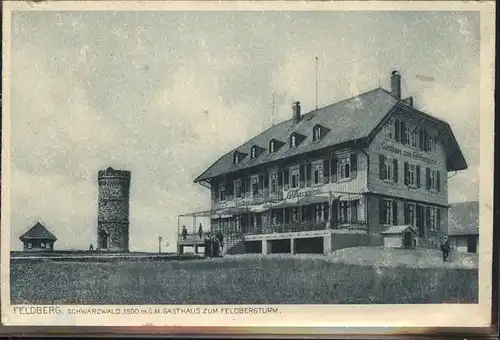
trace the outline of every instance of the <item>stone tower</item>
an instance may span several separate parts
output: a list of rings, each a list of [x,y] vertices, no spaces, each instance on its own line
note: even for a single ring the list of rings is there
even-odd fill
[[[129,252],[129,206],[130,190],[131,172],[124,170],[115,170],[110,167],[105,170],[98,171],[98,185],[99,189],[98,200],[98,229],[97,227],[98,240],[97,249],[105,251]]]

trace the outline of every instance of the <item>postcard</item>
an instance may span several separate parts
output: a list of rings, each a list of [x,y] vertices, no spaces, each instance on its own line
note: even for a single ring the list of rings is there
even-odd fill
[[[484,327],[491,325],[493,226],[494,77],[495,10],[493,1],[471,2],[342,1],[334,2],[189,2],[36,1],[3,3],[3,50],[1,224],[1,308],[3,326],[214,327],[221,329],[276,327],[391,327],[395,328]]]

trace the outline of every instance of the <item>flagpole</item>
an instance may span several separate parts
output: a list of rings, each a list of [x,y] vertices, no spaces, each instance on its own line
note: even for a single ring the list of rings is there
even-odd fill
[[[317,56],[315,57],[316,63],[316,109],[318,109],[318,58]]]

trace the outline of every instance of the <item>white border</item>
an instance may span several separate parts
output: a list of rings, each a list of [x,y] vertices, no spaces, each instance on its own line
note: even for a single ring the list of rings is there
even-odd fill
[[[436,1],[422,2],[385,1],[307,2],[230,2],[186,1],[164,2],[157,1],[145,2],[107,2],[103,1],[61,2],[18,2],[8,1],[3,3],[4,26],[3,47],[3,98],[2,173],[1,270],[1,305],[2,323],[6,326],[23,325],[28,326],[45,325],[58,326],[165,326],[258,327],[424,327],[486,327],[490,325],[491,306],[493,207],[494,83],[494,63],[495,11],[494,2],[440,2]],[[9,160],[10,112],[9,94],[10,36],[11,14],[12,10],[47,11],[69,10],[74,11],[121,11],[128,10],[153,11],[186,10],[209,11],[232,10],[244,11],[249,10],[290,10],[297,11],[322,10],[345,11],[406,11],[479,11],[481,16],[480,163],[480,222],[481,226],[479,264],[479,303],[463,305],[438,304],[434,305],[278,305],[279,314],[241,314],[191,315],[187,314],[163,315],[94,315],[78,316],[66,314],[69,308],[90,308],[103,306],[57,306],[63,313],[59,315],[23,314],[15,313],[10,301],[9,251],[10,247],[10,193],[9,189],[10,171],[7,165]],[[206,306],[217,308],[233,308],[250,307],[239,305],[235,306]],[[130,306],[144,309],[151,308],[163,308],[168,306]],[[123,310],[128,306],[105,306],[109,308]]]

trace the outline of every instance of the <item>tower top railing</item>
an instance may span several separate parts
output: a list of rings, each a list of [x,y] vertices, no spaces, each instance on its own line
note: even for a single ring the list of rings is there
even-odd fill
[[[105,170],[99,170],[98,172],[98,176],[99,178],[108,177],[115,177],[130,178],[131,176],[131,171],[125,170],[116,170],[110,167]]]

